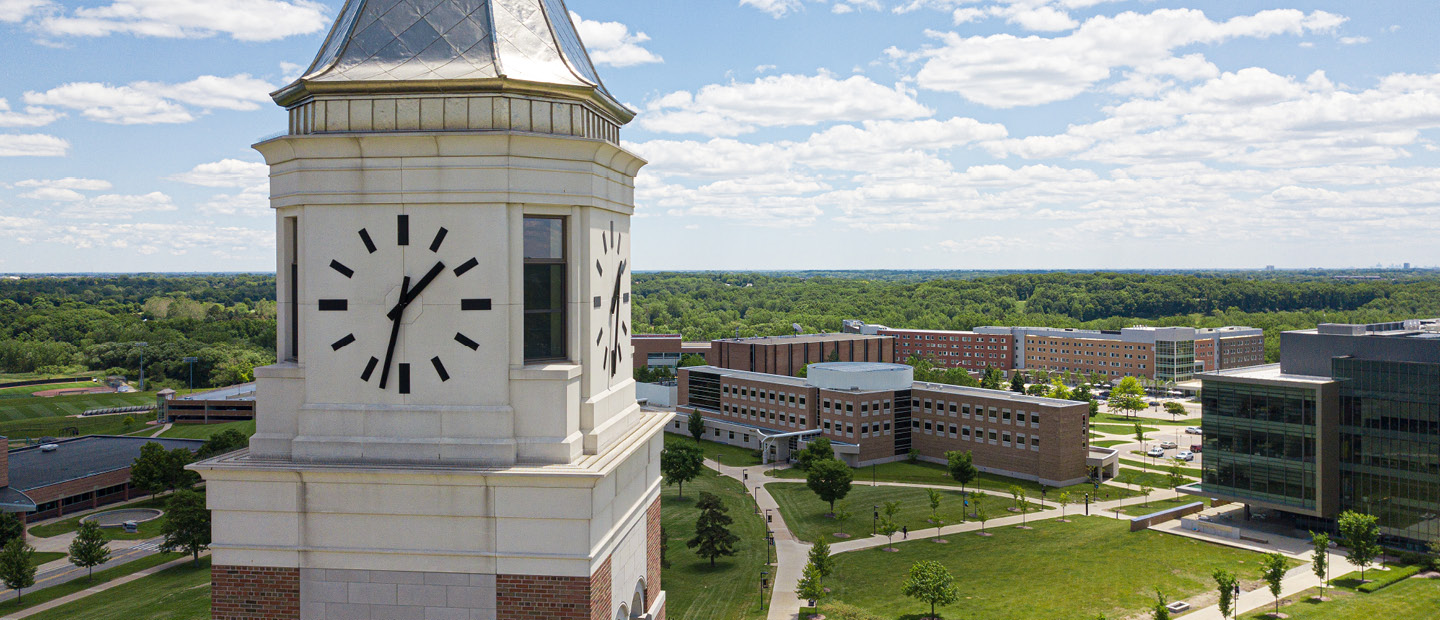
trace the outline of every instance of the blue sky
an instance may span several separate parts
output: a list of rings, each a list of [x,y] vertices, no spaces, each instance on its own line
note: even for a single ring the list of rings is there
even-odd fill
[[[1227,268],[1440,264],[1440,144],[1440,9],[1432,2],[1220,2],[1119,0],[568,0],[608,89],[641,113],[622,133],[626,146],[650,161],[637,182],[634,258],[637,269],[954,268]],[[0,203],[0,272],[273,270],[273,227],[260,157],[248,146],[285,128],[285,115],[267,97],[310,62],[341,3],[337,0],[0,0]]]

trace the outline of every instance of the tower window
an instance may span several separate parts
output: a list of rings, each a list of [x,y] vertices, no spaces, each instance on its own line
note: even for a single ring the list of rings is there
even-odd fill
[[[566,267],[565,219],[558,217],[526,216],[524,220],[524,293],[525,333],[524,352],[526,362],[566,359]]]

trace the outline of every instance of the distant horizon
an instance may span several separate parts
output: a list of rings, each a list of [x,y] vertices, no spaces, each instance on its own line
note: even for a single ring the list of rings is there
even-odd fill
[[[659,270],[637,269],[632,272],[638,274],[682,273],[702,274],[707,273],[863,273],[867,272],[884,273],[911,272],[940,273],[950,272],[967,273],[1164,273],[1214,272],[1261,273],[1290,272],[1411,272],[1440,271],[1440,266],[1415,266],[1409,267],[1398,266],[1340,267],[1290,267],[1232,268],[1210,267],[1178,268],[1046,268],[1012,269],[956,268],[884,268],[826,269],[791,268],[743,269],[673,269]],[[76,276],[112,277],[117,276],[185,276],[276,275],[273,271],[65,271],[39,272],[0,272],[0,277],[16,277],[39,276],[45,277]]]

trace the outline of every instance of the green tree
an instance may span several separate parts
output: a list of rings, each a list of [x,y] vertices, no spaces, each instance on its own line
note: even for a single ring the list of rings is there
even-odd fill
[[[1379,553],[1378,539],[1379,535],[1378,520],[1376,516],[1352,511],[1345,511],[1338,516],[1337,521],[1341,542],[1349,551],[1349,561],[1361,569],[1361,579],[1363,583],[1365,570]]]
[[[682,355],[682,357],[677,367],[686,367],[703,366],[708,365],[708,363],[703,355],[692,353],[687,353]]]
[[[1134,435],[1138,442],[1142,443],[1142,450],[1146,449],[1144,443],[1146,440],[1144,429],[1137,421],[1133,428]]]
[[[851,513],[847,502],[839,502],[834,506],[833,513],[834,517],[837,521],[842,523],[850,519]]]
[[[1062,515],[1061,519],[1065,520],[1065,512],[1070,499],[1070,493],[1067,491],[1062,491],[1058,496],[1057,500],[1062,510]]]
[[[1279,598],[1282,591],[1282,583],[1286,570],[1286,559],[1284,555],[1277,552],[1266,554],[1261,561],[1262,577],[1267,584],[1274,599],[1275,614],[1279,614]]]
[[[249,437],[244,433],[236,429],[228,429],[209,437],[196,454],[196,459],[205,459],[238,450],[248,447]]]
[[[797,583],[795,592],[799,598],[809,601],[810,606],[815,606],[826,594],[821,578],[820,572],[813,562],[806,564]]]
[[[851,468],[841,461],[833,459],[816,462],[812,464],[807,474],[806,483],[808,488],[814,492],[821,500],[829,503],[832,515],[835,510],[835,502],[844,498],[850,492],[853,475]]]
[[[1118,410],[1132,416],[1137,412],[1146,408],[1144,389],[1135,377],[1128,376],[1123,378],[1117,386],[1110,391],[1109,405],[1112,410]]]
[[[1148,507],[1148,496],[1153,493],[1154,489],[1148,486],[1142,484],[1139,491],[1142,496],[1144,506]]]
[[[1018,371],[1012,376],[1011,383],[1011,391],[1017,393],[1025,393],[1026,385],[1023,377]]]
[[[1176,492],[1176,498],[1180,498],[1181,493],[1178,488],[1188,481],[1188,477],[1183,472],[1179,461],[1174,461],[1168,466],[1166,475],[1167,481]]]
[[[808,470],[813,463],[822,460],[832,460],[836,457],[829,438],[820,437],[809,442],[804,449],[798,452],[796,458],[796,467],[802,470]]]
[[[999,390],[1003,379],[1003,373],[999,370],[993,367],[987,366],[981,379],[980,384],[983,389]]]
[[[132,462],[131,473],[131,481],[135,486],[144,490],[153,495],[165,490],[168,486],[167,480],[169,479],[168,469],[170,465],[169,455],[162,445],[156,442],[146,442],[141,448],[139,456]]]
[[[728,510],[719,497],[703,490],[696,505],[700,512],[696,522],[696,536],[687,542],[687,546],[696,550],[697,556],[709,559],[712,568],[717,558],[723,556],[734,556],[737,552],[736,545],[739,541],[739,537],[729,531],[729,527],[733,522],[732,518],[727,514]]]
[[[1099,400],[1089,399],[1089,406],[1088,417],[1093,418],[1099,413]]]
[[[819,577],[823,579],[828,577],[833,573],[835,566],[835,560],[832,556],[830,547],[823,535],[812,545],[808,555],[808,562],[817,569]]]
[[[938,490],[931,488],[927,488],[926,491],[928,503],[932,511],[932,521],[936,524],[937,530],[937,535],[941,525],[941,521],[939,515],[939,510],[943,496]]]
[[[683,484],[698,477],[703,469],[703,454],[699,446],[681,442],[675,442],[666,445],[661,454],[661,471],[665,484],[678,484],[678,496],[683,498]]]
[[[889,516],[882,516],[879,521],[878,525],[880,534],[887,536],[887,545],[886,549],[893,549],[893,535],[901,529],[901,525]]]
[[[705,422],[698,409],[690,414],[687,424],[687,429],[696,442],[698,447],[705,431]]]
[[[7,587],[16,591],[18,604],[21,599],[23,589],[34,585],[37,566],[33,565],[34,548],[26,543],[22,538],[11,538],[0,551],[0,579]]]
[[[25,526],[14,513],[6,512],[0,512],[0,546],[7,544],[10,540],[18,538],[25,539]]]
[[[161,529],[163,539],[160,545],[160,550],[166,552],[182,551],[191,554],[197,567],[199,562],[199,553],[208,548],[211,541],[211,512],[206,509],[204,496],[187,489],[182,489],[175,492],[167,501],[165,514]]]
[[[110,551],[108,547],[108,542],[103,535],[98,524],[91,522],[82,522],[79,526],[77,535],[72,541],[68,549],[70,562],[77,567],[88,569],[87,579],[93,578],[93,567],[106,563],[110,558]]]
[[[1180,415],[1184,415],[1186,411],[1183,405],[1177,402],[1170,401],[1165,403],[1164,408],[1166,412],[1172,414],[1172,421]]]
[[[1233,611],[1234,597],[1238,582],[1238,577],[1232,573],[1218,568],[1212,575],[1216,583],[1218,595],[1218,606],[1223,618],[1230,616]]]
[[[986,523],[988,519],[988,513],[985,511],[983,503],[988,496],[982,491],[978,491],[970,495],[970,499],[973,504],[973,514],[976,519],[982,521],[982,533],[985,532]]]
[[[1089,384],[1082,383],[1075,386],[1070,392],[1070,399],[1079,402],[1089,402],[1093,400]]]
[[[1313,549],[1312,564],[1312,569],[1314,573],[1322,582],[1322,597],[1325,589],[1329,585],[1328,574],[1328,551],[1330,540],[1328,535],[1324,533],[1316,533],[1311,531]]]
[[[952,479],[960,483],[964,493],[967,485],[975,480],[979,473],[978,469],[973,463],[972,451],[947,451],[945,455],[947,462],[947,470]]]
[[[941,563],[931,560],[923,560],[911,566],[908,577],[902,585],[902,594],[931,605],[930,619],[938,620],[935,607],[953,604],[958,601],[960,593],[953,576]]]
[[[1152,614],[1153,620],[1170,620],[1170,614],[1166,598],[1162,591],[1157,588],[1155,592],[1156,596],[1156,602],[1152,608]]]

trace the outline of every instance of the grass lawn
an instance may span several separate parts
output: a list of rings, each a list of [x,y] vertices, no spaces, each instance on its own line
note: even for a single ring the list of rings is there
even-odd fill
[[[1129,484],[1148,486],[1157,489],[1167,489],[1172,488],[1167,475],[1158,473],[1126,468],[1120,468],[1118,475],[1112,481]]]
[[[252,436],[256,431],[256,424],[255,420],[205,425],[201,424],[175,425],[160,435],[161,437],[172,438],[207,439],[214,435],[229,429],[238,429],[247,436]]]
[[[122,528],[102,528],[101,531],[108,540],[143,540],[161,535],[161,526],[164,521],[163,517],[139,524],[139,532],[134,534],[126,534]],[[79,519],[89,515],[80,515],[58,521],[32,526],[28,531],[31,536],[46,538],[78,530]],[[103,510],[114,510],[124,508],[153,508],[164,510],[169,498],[169,494],[134,503],[108,506]],[[205,492],[204,486],[194,489],[203,496]]]
[[[727,466],[740,467],[757,466],[761,464],[761,459],[758,451],[745,448],[707,440],[701,440],[700,444],[704,458],[715,460],[718,456],[719,462]],[[682,435],[666,432],[665,439],[667,445],[676,442],[689,442],[694,443],[694,439],[687,434]]]
[[[1330,601],[1320,602],[1313,599],[1320,594],[1319,589],[1313,588],[1281,600],[1281,612],[1288,615],[1291,620],[1329,620],[1426,618],[1435,616],[1440,606],[1440,579],[1410,578],[1370,594],[1358,593],[1351,589],[1336,587],[1329,588],[1326,594]],[[1267,606],[1241,616],[1242,620],[1256,620],[1267,617],[1273,606]]]
[[[182,557],[179,553],[164,553],[147,556],[112,568],[97,567],[91,579],[80,578],[53,586],[40,588],[24,591],[23,604],[18,604],[12,599],[0,603],[0,615],[5,615],[84,590],[95,585]]]
[[[1120,458],[1119,463],[1143,469],[1153,470],[1164,474],[1168,474],[1168,468],[1175,461],[1172,459],[1157,459],[1153,462],[1148,464],[1141,460]],[[1182,474],[1196,478],[1200,478],[1202,473],[1199,469],[1187,467],[1182,464],[1181,469]]]
[[[1133,437],[1135,430],[1133,424],[1128,425],[1114,424],[1092,424],[1091,430],[1098,432]],[[1141,428],[1143,432],[1147,434],[1159,432],[1157,428],[1149,426],[1142,425]]]
[[[0,399],[0,421],[11,421],[74,415],[93,409],[155,404],[155,392],[130,393],[93,394],[42,398],[36,397]]]
[[[945,466],[922,461],[915,463],[901,461],[864,467],[853,470],[854,483],[857,487],[871,481],[873,474],[874,480],[884,482],[896,482],[957,487],[961,486],[951,478]],[[1009,498],[1009,486],[1019,485],[1033,501],[1041,499],[1041,487],[1034,481],[1021,480],[983,472],[966,488],[983,490],[990,494],[1000,493]],[[1062,492],[1068,491],[1077,500],[1083,493],[1094,489],[1088,482],[1066,487],[1046,487],[1047,497],[1052,500]],[[801,469],[768,470],[766,475],[786,479],[803,479],[807,476]],[[1118,487],[1110,490],[1117,493],[1130,493]]]
[[[1211,500],[1184,495],[1179,498],[1170,497],[1163,499],[1157,499],[1153,493],[1147,507],[1143,501],[1121,507],[1120,512],[1125,515],[1132,516],[1142,516],[1198,502],[1203,502],[1208,506]]]
[[[888,501],[901,501],[901,510],[896,517],[896,523],[918,532],[936,526],[927,521],[931,516],[926,489],[886,486],[875,487],[855,485],[843,501],[851,513],[849,518],[842,523],[828,516],[830,506],[821,500],[803,484],[773,483],[765,487],[776,500],[792,533],[801,540],[814,541],[823,535],[834,542],[834,533],[844,532],[854,539],[871,535],[874,522],[874,506],[880,506],[883,514],[884,503]],[[947,524],[960,522],[963,507],[961,493],[957,490],[944,490],[939,514]],[[984,503],[987,514],[992,519],[1013,515],[1006,509],[1014,506],[1014,499],[1008,494],[988,492]],[[1038,505],[1032,501],[1030,511],[1038,511]],[[897,533],[894,540],[901,540],[901,534]]]
[[[9,398],[24,397],[37,392],[58,389],[69,389],[95,387],[100,387],[104,385],[89,381],[70,383],[48,384],[4,388],[0,388],[0,398]]]
[[[67,557],[68,554],[63,552],[37,552],[32,556],[31,565],[34,566],[39,566],[49,562]]]
[[[187,563],[137,580],[129,584],[77,600],[28,617],[34,620],[129,620],[143,618],[147,620],[208,620],[210,616],[210,558],[202,558],[199,568]]]
[[[1101,440],[1099,441],[1092,441],[1090,445],[1094,447],[1100,447],[1107,448],[1128,443],[1132,443],[1132,440]]]
[[[667,617],[677,620],[746,620],[765,617],[759,608],[759,574],[765,567],[769,550],[764,540],[765,528],[762,517],[755,514],[755,504],[738,481],[720,476],[706,467],[700,477],[685,485],[685,497],[679,498],[674,484],[662,489],[662,521],[668,540],[667,558],[672,565],[662,571],[662,585],[667,593]],[[694,534],[695,521],[699,513],[694,504],[701,490],[717,494],[723,499],[733,521],[731,531],[740,538],[737,555],[718,559],[712,569],[708,560],[699,557],[685,544]]]
[[[1247,590],[1258,586],[1259,554],[1151,531],[1129,533],[1127,524],[1107,518],[1072,516],[1072,522],[1041,521],[1031,530],[995,528],[990,538],[971,534],[949,536],[950,544],[940,545],[927,540],[898,544],[899,552],[889,553],[874,549],[836,554],[837,569],[826,584],[833,589],[831,600],[856,605],[887,619],[914,619],[928,613],[930,607],[898,593],[910,566],[923,559],[940,561],[957,577],[962,591],[959,603],[937,610],[946,618],[1000,620],[1091,620],[1101,613],[1110,618],[1138,617],[1153,601],[1156,587],[1174,601],[1210,591],[1213,571],[1223,568],[1244,576]]]
[[[1201,418],[1181,418],[1172,420],[1148,418],[1135,418],[1109,413],[1102,412],[1091,418],[1092,423],[1120,423],[1128,425],[1138,421],[1144,424],[1154,424],[1172,426],[1200,426],[1201,422]]]

